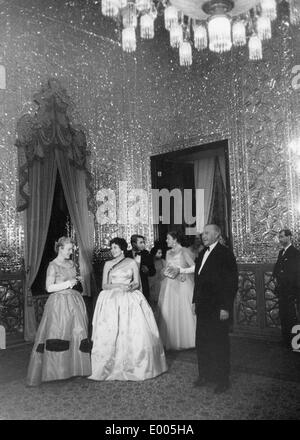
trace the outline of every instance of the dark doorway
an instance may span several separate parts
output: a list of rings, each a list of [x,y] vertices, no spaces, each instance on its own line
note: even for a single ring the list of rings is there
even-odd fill
[[[152,188],[162,190],[164,187],[170,191],[175,188],[182,189],[192,189],[192,215],[196,216],[196,171],[195,163],[208,158],[213,162],[213,172],[212,195],[209,213],[209,222],[218,224],[222,230],[222,234],[230,247],[232,246],[231,225],[231,205],[228,150],[228,141],[225,140],[173,152],[152,156],[151,161]],[[154,239],[164,242],[167,232],[171,230],[176,230],[186,235],[187,228],[195,226],[195,224],[187,224],[182,214],[182,224],[174,224],[174,207],[173,198],[171,197],[170,208],[171,212],[169,224],[164,224],[162,217],[162,201],[160,198],[159,209],[159,224],[154,225]],[[184,194],[182,190],[182,208],[184,205]]]
[[[33,295],[40,295],[47,294],[45,287],[47,269],[50,261],[54,259],[56,256],[54,249],[54,243],[59,237],[68,235],[68,223],[70,226],[70,218],[59,173],[57,172],[56,182],[49,227],[44,250],[39,270],[31,289]]]
[[[182,198],[182,208],[181,212],[182,216],[182,224],[177,224],[175,216],[174,198],[170,198],[170,220],[169,224],[165,224],[162,220],[163,213],[162,206],[162,200],[159,201],[159,212],[160,222],[158,226],[158,235],[155,239],[164,239],[170,230],[180,232],[183,236],[185,233],[185,228],[189,226],[185,223],[184,214],[184,189],[192,189],[192,194],[193,208],[192,214],[195,215],[195,188],[193,164],[189,163],[184,163],[173,159],[167,155],[164,157],[156,157],[152,158],[152,182],[155,182],[152,188],[161,189],[165,188],[170,191],[177,189],[181,190]],[[157,175],[155,180],[153,174]]]

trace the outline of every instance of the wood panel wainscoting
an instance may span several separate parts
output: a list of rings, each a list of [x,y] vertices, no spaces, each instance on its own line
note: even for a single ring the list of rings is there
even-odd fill
[[[233,334],[266,339],[280,339],[280,325],[278,309],[278,300],[274,293],[275,284],[272,278],[273,263],[266,263],[264,264],[238,264],[239,276],[239,287],[234,306],[234,317]],[[12,273],[0,272],[0,324],[6,328],[7,345],[23,340],[24,328],[24,283],[25,277],[23,271]],[[33,296],[37,326],[40,321],[48,295]],[[98,260],[97,272],[101,272],[99,269],[108,258],[105,254],[103,262]],[[94,305],[99,292],[98,291],[93,294],[93,303]],[[101,291],[101,280],[99,279],[97,283],[98,290]]]
[[[272,277],[272,273],[274,265],[273,263],[263,263],[261,264],[238,264],[239,276],[239,287],[234,306],[234,323],[233,332],[236,334],[245,335],[263,338],[269,338],[280,339],[280,325],[278,305],[278,300],[274,293],[275,283]]]
[[[0,325],[4,326],[6,334],[6,344],[9,345],[24,341],[24,290],[25,274],[23,270],[13,272],[8,272],[0,271]]]

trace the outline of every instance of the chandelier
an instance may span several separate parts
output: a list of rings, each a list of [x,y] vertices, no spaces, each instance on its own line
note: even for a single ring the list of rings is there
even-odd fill
[[[132,52],[136,51],[137,27],[142,39],[152,39],[154,35],[154,23],[158,15],[164,14],[164,24],[169,34],[171,47],[178,49],[180,65],[189,67],[192,63],[192,47],[199,51],[208,49],[213,52],[222,53],[230,51],[232,47],[240,47],[248,45],[249,60],[262,60],[263,41],[271,39],[272,35],[272,23],[277,17],[277,7],[281,0],[155,0],[102,0],[102,14],[111,17],[122,23],[122,49],[127,52]],[[300,0],[287,0],[289,4],[290,21],[292,25],[300,25]]]

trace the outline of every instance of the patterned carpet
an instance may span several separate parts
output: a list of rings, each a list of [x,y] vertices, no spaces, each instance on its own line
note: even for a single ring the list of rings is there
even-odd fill
[[[25,384],[26,369],[32,345],[24,345],[0,351],[0,420],[70,420],[113,420],[118,419],[129,420],[216,420],[233,419],[237,420],[274,419],[300,419],[299,397],[300,393],[300,353],[291,353],[284,349],[277,343],[268,343],[237,338],[232,338],[232,389],[220,396],[214,395],[212,386],[201,389],[193,388],[193,382],[197,374],[196,354],[193,350],[167,353],[169,371],[160,377],[142,382],[96,382],[81,378],[74,378],[70,380],[46,383],[37,388],[28,388]]]

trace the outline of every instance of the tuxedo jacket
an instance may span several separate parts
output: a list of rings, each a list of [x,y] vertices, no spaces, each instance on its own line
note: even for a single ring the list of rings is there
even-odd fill
[[[238,286],[238,271],[235,257],[231,251],[226,247],[218,243],[210,253],[204,264],[200,274],[198,274],[205,251],[205,248],[200,252],[198,257],[195,262],[195,282],[193,298],[193,302],[195,306],[197,316],[205,319],[210,318],[219,319],[220,310],[225,310],[229,312],[231,322],[233,315],[233,306],[234,298],[237,292]]]
[[[275,291],[276,294],[281,295],[291,295],[300,298],[300,252],[292,244],[286,251],[283,256],[283,249],[279,252],[277,261],[274,267],[273,276],[276,278],[277,284]]]
[[[151,276],[155,275],[156,271],[154,263],[152,256],[147,250],[143,250],[142,252],[141,250],[141,257],[140,272],[139,270],[141,280],[142,288],[144,296],[148,299],[149,297],[149,286],[148,277]],[[141,269],[143,265],[147,267],[149,271],[148,274],[142,273]],[[126,257],[130,258],[134,258],[132,250],[131,250],[126,253]]]

